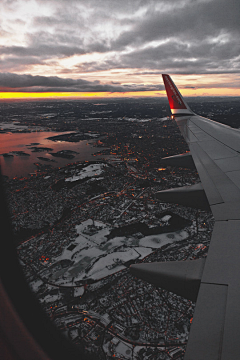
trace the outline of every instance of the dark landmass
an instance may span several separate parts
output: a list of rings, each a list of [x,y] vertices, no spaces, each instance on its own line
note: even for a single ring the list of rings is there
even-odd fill
[[[53,148],[45,147],[38,147],[34,146],[30,148],[32,151],[33,152],[40,152],[49,151],[53,151]]]
[[[14,157],[14,155],[13,154],[5,153],[4,153],[0,155],[2,155],[2,156],[7,158],[8,157]]]
[[[51,153],[51,155],[55,157],[59,157],[68,159],[72,159],[76,157],[75,156],[71,154],[63,154],[55,153]]]
[[[14,130],[16,129],[10,129],[9,132],[14,133],[30,133],[33,132],[29,129],[20,129]]]
[[[16,154],[18,156],[30,156],[30,154],[26,153],[23,151],[11,151],[11,153]]]
[[[53,141],[61,141],[74,142],[78,142],[82,140],[87,140],[95,138],[99,136],[100,135],[96,135],[94,136],[90,134],[82,133],[70,133],[68,134],[64,134],[50,137],[46,138]]]
[[[2,134],[7,133],[29,133],[32,131],[29,129],[16,129],[10,128],[6,128],[4,129],[0,129],[0,133],[4,133]]]
[[[59,157],[68,159],[72,159],[76,157],[75,156],[74,154],[77,154],[77,152],[70,150],[62,150],[60,151],[59,151],[55,153],[50,153],[51,155],[55,157]]]
[[[42,156],[36,158],[38,158],[38,159],[43,161],[50,162],[57,162],[55,160],[44,157],[40,157]]]

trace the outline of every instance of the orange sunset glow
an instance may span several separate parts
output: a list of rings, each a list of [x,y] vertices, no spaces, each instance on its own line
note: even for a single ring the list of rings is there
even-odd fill
[[[138,92],[122,92],[124,93],[119,92],[115,93],[107,92],[50,92],[34,93],[28,92],[30,93],[18,92],[0,92],[0,99],[24,99],[43,98],[47,99],[62,98],[95,98],[124,97],[149,97],[164,96],[164,91],[159,92],[149,91],[140,91]]]
[[[20,99],[24,100],[41,99],[46,99],[69,98],[75,99],[80,98],[112,98],[145,97],[164,97],[166,93],[163,89],[158,91],[149,91],[127,92],[0,92],[0,100],[9,100]],[[189,97],[202,96],[240,96],[240,89],[232,88],[215,88],[211,89],[207,88],[195,89],[184,89],[184,87],[181,91],[182,95]]]

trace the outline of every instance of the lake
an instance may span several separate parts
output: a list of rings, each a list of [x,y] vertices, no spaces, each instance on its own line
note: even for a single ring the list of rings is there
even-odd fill
[[[21,133],[6,133],[0,134],[0,154],[7,153],[14,151],[22,151],[30,155],[26,156],[13,154],[13,157],[6,157],[0,156],[0,159],[2,174],[11,177],[9,178],[26,176],[38,169],[33,163],[39,163],[45,165],[49,164],[55,167],[61,167],[72,162],[88,160],[94,160],[98,157],[91,155],[99,150],[93,146],[94,140],[84,140],[77,142],[54,141],[47,139],[47,137],[70,133],[68,132],[51,132],[39,131],[41,132]],[[70,150],[78,152],[73,159],[67,159],[59,157],[53,157],[48,151],[38,152],[33,152],[32,146],[41,147],[47,147],[53,149],[51,152],[56,152],[62,150]],[[39,160],[38,157],[44,157],[54,161],[54,162]],[[39,145],[30,145],[34,143],[39,143]]]

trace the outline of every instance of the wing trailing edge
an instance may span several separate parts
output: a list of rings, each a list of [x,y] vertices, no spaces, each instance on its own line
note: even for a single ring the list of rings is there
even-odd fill
[[[197,259],[199,260],[177,261],[148,263],[144,263],[131,265],[130,270],[133,275],[142,279],[157,286],[193,301],[197,300],[198,293],[201,281],[204,266],[205,262],[205,259]]]
[[[180,154],[167,157],[161,159],[161,164],[166,166],[170,166],[186,168],[196,170],[196,167],[192,158],[192,156],[190,152],[188,152],[186,153]]]
[[[198,183],[193,185],[174,188],[169,189],[160,191],[156,193],[156,199],[164,202],[182,205],[187,207],[191,207],[196,209],[200,209],[206,211],[210,211],[209,203],[204,190],[201,183]]]

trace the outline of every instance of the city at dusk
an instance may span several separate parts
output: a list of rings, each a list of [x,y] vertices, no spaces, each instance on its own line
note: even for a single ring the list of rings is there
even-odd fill
[[[0,264],[0,358],[51,360],[187,360],[240,359],[240,323],[238,313],[240,294],[239,280],[240,186],[240,24],[239,20],[240,4],[239,0],[121,0],[2,0],[0,32],[0,217],[2,256]]]
[[[136,278],[128,271],[132,264],[145,264],[157,261],[186,261],[206,258],[214,222],[213,213],[157,200],[156,194],[161,191],[200,183],[196,169],[169,167],[162,162],[162,158],[190,151],[175,123],[171,120],[167,99],[144,98],[138,99],[126,99],[43,101],[1,103],[1,135],[0,158],[18,255],[27,281],[47,315],[60,331],[77,346],[84,346],[86,355],[92,354],[94,359],[144,359],[151,355],[153,359],[183,359],[195,306],[194,302]],[[189,103],[192,109],[198,113],[237,128],[240,109],[237,98],[215,98],[215,102],[198,99]]]

